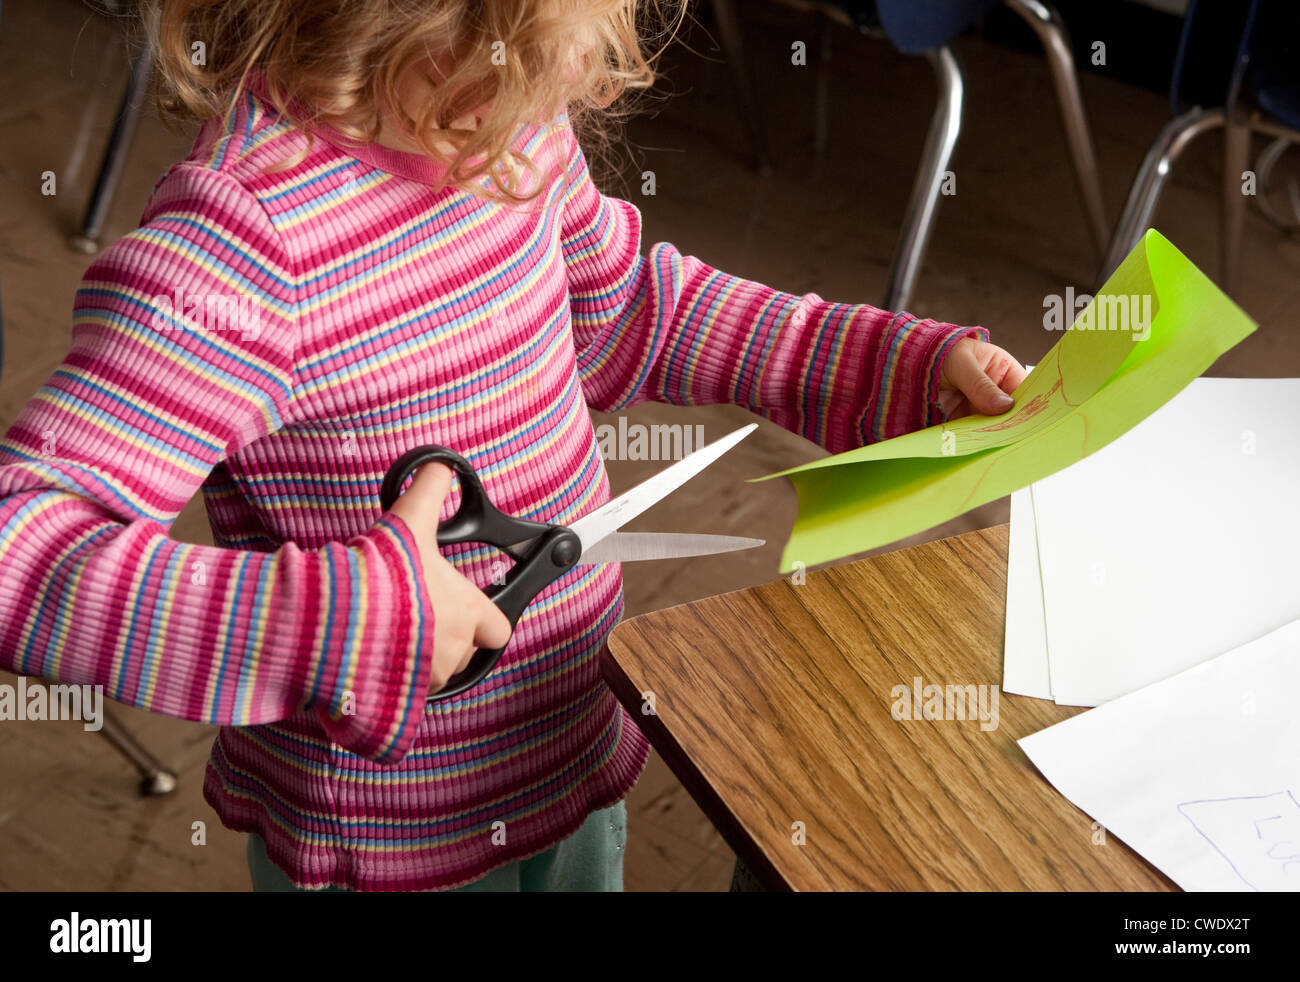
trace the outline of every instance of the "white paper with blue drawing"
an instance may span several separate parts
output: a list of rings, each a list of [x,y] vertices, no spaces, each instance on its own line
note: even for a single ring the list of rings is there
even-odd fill
[[[1300,891],[1300,625],[1298,621],[1221,656],[1018,741],[1040,772],[1068,799],[1188,891]],[[1080,835],[1090,834],[1088,825],[1081,824]]]

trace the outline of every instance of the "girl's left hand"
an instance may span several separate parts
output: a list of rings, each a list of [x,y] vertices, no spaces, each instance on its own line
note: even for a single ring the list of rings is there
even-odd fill
[[[990,343],[969,338],[965,338],[952,347],[942,364],[939,402],[948,420],[976,413],[993,416],[1006,412],[1014,404],[1010,395],[1027,376],[1026,369],[1005,350]]]

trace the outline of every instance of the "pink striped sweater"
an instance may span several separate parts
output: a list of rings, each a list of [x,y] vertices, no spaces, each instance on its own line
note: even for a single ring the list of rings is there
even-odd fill
[[[415,444],[444,443],[470,459],[501,509],[539,521],[568,522],[599,506],[610,493],[587,407],[611,411],[648,399],[680,404],[737,403],[836,452],[936,422],[939,365],[948,346],[975,330],[777,291],[715,270],[663,243],[641,256],[638,210],[597,192],[570,129],[560,124],[523,133],[518,144],[549,171],[540,199],[514,208],[455,190],[435,191],[431,160],[375,146],[355,147],[323,130],[302,162],[268,171],[307,143],[252,91],[228,126],[207,125],[190,155],[160,179],[138,229],[106,249],[89,268],[75,300],[72,348],[0,442],[0,665],[22,674],[104,686],[108,696],[155,712],[219,724],[204,793],[228,828],[262,834],[271,857],[300,886],[384,890],[451,888],[550,847],[631,789],[647,757],[647,742],[598,677],[598,651],[622,610],[619,566],[579,567],[546,590],[527,611],[495,673],[463,697],[426,707],[433,616],[412,534],[399,518],[379,514],[378,487],[391,461]],[[169,525],[197,489],[203,492],[216,547],[173,541]],[[456,547],[447,556],[478,585],[489,583],[494,555],[484,548]]]

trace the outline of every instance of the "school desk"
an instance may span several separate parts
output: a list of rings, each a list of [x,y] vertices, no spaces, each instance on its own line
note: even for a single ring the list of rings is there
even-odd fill
[[[764,888],[786,890],[1173,890],[1176,885],[1060,795],[1020,752],[1015,740],[1082,711],[1041,700],[999,693],[993,728],[993,689],[985,688],[985,719],[926,719],[925,715],[979,716],[978,686],[1000,686],[1009,527],[1002,525],[807,574],[802,585],[786,579],[629,619],[612,631],[602,658],[603,675],[674,773]]]

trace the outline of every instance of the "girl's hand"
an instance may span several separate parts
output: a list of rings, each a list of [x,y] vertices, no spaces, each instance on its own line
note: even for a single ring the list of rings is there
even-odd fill
[[[443,464],[424,465],[416,473],[409,487],[390,510],[408,525],[416,539],[425,578],[425,587],[434,611],[433,673],[429,692],[434,693],[445,687],[449,679],[467,666],[476,648],[497,649],[509,642],[512,631],[509,620],[472,582],[463,576],[439,553],[436,536],[442,505],[450,489],[453,472]]]
[[[947,420],[976,413],[993,416],[1006,412],[1014,404],[1010,395],[1028,375],[1025,368],[1005,350],[987,342],[965,338],[952,347],[942,364],[939,401]]]

